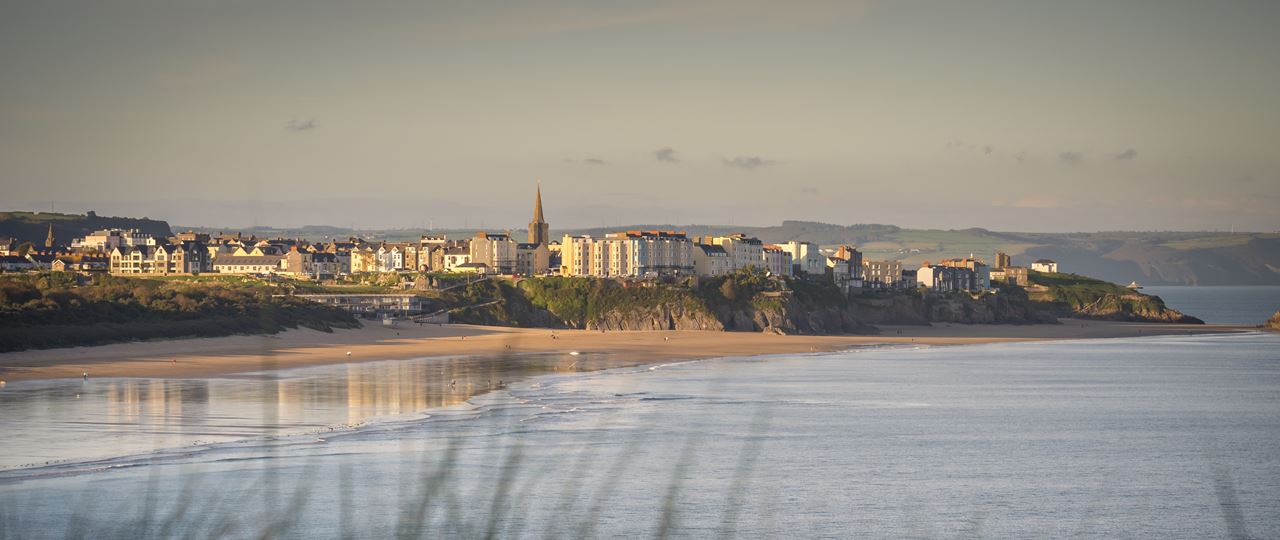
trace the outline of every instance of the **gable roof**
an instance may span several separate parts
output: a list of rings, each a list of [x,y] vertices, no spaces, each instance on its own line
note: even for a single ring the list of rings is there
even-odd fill
[[[265,255],[261,256],[218,257],[216,257],[212,265],[217,266],[248,265],[254,266],[267,265],[278,265],[284,257],[277,255]]]

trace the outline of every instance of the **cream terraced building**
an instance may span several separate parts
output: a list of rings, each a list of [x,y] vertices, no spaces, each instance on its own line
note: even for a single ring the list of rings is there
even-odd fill
[[[128,247],[116,247],[110,252],[108,269],[112,275],[146,274],[195,274],[210,271],[211,267],[207,249],[204,245],[194,242],[183,242],[178,244],[150,245],[140,245]]]
[[[607,234],[605,238],[577,237],[566,235],[561,244],[561,274],[568,276],[620,277],[646,277],[692,275],[695,269],[694,244],[683,232],[667,231],[628,231]]]

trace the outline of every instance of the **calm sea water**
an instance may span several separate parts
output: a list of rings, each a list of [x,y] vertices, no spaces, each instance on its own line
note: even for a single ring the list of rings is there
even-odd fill
[[[1160,296],[1168,306],[1212,324],[1260,325],[1280,308],[1280,286],[1154,286],[1145,288],[1140,292]]]
[[[1280,536],[1280,335],[1254,334],[863,350],[831,354],[724,359],[537,377],[424,414],[390,416],[338,431],[224,441],[79,463],[45,465],[0,471],[0,535],[17,537],[278,536],[301,538],[359,536],[629,537],[667,535],[682,537],[1082,537],[1231,538]],[[340,395],[348,367],[307,370],[305,378]],[[111,447],[110,435],[85,429],[83,444]],[[258,381],[222,381],[257,388]]]

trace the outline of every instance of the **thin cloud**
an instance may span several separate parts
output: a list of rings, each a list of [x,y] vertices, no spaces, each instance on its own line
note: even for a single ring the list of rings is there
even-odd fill
[[[772,165],[774,162],[771,160],[764,159],[758,156],[738,156],[731,159],[727,159],[723,160],[725,166],[751,170]]]
[[[680,161],[676,155],[677,151],[670,147],[666,147],[653,151],[653,155],[656,160],[669,163],[679,163]]]
[[[583,160],[583,163],[586,165],[596,166],[608,164],[605,161],[597,158],[588,158]]]
[[[316,129],[317,125],[313,118],[304,121],[294,120],[290,120],[285,126],[287,130],[296,132],[311,131]]]
[[[1137,155],[1137,151],[1131,148],[1112,156],[1114,160],[1131,160],[1136,159]]]
[[[1079,152],[1071,151],[1067,151],[1059,153],[1059,161],[1064,164],[1069,165],[1076,165],[1082,163],[1084,160],[1084,154]]]
[[[1061,201],[1056,197],[1044,195],[1029,195],[1010,202],[1006,200],[1002,199],[992,201],[992,206],[1030,209],[1042,209],[1059,208],[1063,206]]]

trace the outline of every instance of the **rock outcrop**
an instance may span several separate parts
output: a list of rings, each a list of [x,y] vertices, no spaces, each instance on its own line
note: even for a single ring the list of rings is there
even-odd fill
[[[655,306],[606,311],[584,325],[588,329],[625,330],[713,330],[817,335],[874,333],[879,324],[927,325],[931,323],[988,324],[1055,324],[1058,320],[1052,313],[1040,310],[1023,296],[1012,294],[988,294],[975,297],[965,294],[938,296],[918,296],[898,293],[879,296],[854,297],[848,301],[818,304],[785,294],[755,298],[750,302],[690,308],[686,303],[665,303]]]
[[[1204,324],[1201,320],[1165,306],[1160,297],[1140,294],[1104,295],[1085,305],[1074,306],[1059,302],[1044,302],[1047,306],[1057,311],[1057,316],[1100,320],[1188,324]]]
[[[1031,272],[1029,276],[1032,285],[1027,289],[1029,298],[1057,316],[1103,320],[1164,323],[1203,324],[1201,320],[1167,307],[1160,297],[1140,293],[1119,285],[1081,275]]]
[[[945,295],[918,295],[896,294],[855,297],[851,299],[857,318],[863,323],[873,325],[880,324],[923,325],[936,322],[943,323],[978,324],[1053,324],[1058,321],[1054,312],[1046,311],[1030,301],[1020,290],[1008,290],[992,294],[985,294],[975,297],[965,293]]]
[[[1263,325],[1264,328],[1272,330],[1280,331],[1280,311],[1278,311],[1270,317]]]
[[[831,285],[812,281],[753,281],[745,275],[740,286],[725,279],[693,285],[651,284],[635,285],[612,281],[577,278],[548,278],[539,281],[527,280],[518,286],[496,281],[473,284],[445,302],[458,322],[514,326],[623,331],[700,330],[822,335],[876,333],[876,325],[927,325],[933,323],[984,324],[1056,324],[1060,316],[1113,320],[1188,323],[1200,321],[1164,306],[1159,297],[1094,291],[1091,297],[1041,291],[1038,298],[1019,288],[1006,288],[977,295],[965,293],[929,294],[899,291],[846,296]]]
[[[591,330],[638,330],[643,331],[666,330],[700,330],[721,331],[726,329],[723,321],[703,310],[689,309],[685,305],[677,303],[665,303],[660,305],[622,310],[613,310],[600,314],[597,319],[586,322],[583,326]]]

